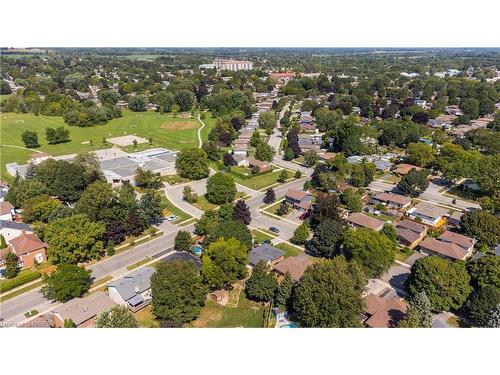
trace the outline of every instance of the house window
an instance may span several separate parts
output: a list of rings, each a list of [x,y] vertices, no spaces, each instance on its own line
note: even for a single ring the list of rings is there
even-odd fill
[[[35,259],[37,263],[41,263],[45,261],[44,255],[43,253],[39,253],[35,255]]]

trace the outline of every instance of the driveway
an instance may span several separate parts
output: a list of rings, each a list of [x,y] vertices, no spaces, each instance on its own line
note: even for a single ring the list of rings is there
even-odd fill
[[[403,297],[407,295],[406,289],[405,287],[405,283],[408,278],[410,274],[410,268],[397,264],[395,264],[389,269],[387,273],[381,276],[380,280],[386,283],[392,287],[396,291],[399,296]]]

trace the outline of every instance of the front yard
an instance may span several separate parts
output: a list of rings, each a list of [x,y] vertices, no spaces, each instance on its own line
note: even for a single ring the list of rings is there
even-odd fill
[[[300,248],[289,244],[284,242],[277,244],[276,247],[285,252],[284,258],[290,257],[294,257],[302,254],[303,250]]]

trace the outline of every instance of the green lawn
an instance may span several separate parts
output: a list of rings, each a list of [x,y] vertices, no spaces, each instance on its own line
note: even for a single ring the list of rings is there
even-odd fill
[[[193,205],[199,209],[203,211],[207,211],[215,209],[219,206],[218,205],[210,203],[204,195],[199,195],[197,200]]]
[[[255,190],[260,190],[268,187],[277,183],[277,180],[281,171],[276,171],[269,173],[260,175],[246,179],[239,179],[235,178],[235,182]],[[288,178],[292,178],[294,176],[293,172],[287,170]]]
[[[285,252],[284,258],[285,256],[285,258],[293,256],[297,256],[303,253],[303,251],[302,249],[284,242],[279,244],[275,246]]]
[[[201,130],[201,133],[202,141],[205,142],[208,140],[208,136],[210,132],[215,126],[217,122],[217,118],[213,118],[209,112],[206,112],[206,114],[205,119],[200,120],[205,123],[205,127]]]
[[[270,240],[274,239],[274,237],[260,231],[256,230],[252,230],[251,232],[253,236],[255,242],[259,243],[259,244],[266,240]]]
[[[2,145],[13,145],[25,147],[20,137],[24,130],[37,131],[40,145],[37,150],[46,152],[54,156],[96,150],[112,146],[110,144],[104,146],[101,139],[126,135],[136,135],[147,139],[152,138],[153,144],[139,144],[136,150],[133,146],[126,148],[127,151],[143,150],[152,147],[163,147],[174,150],[178,150],[189,147],[198,147],[197,130],[201,125],[196,119],[173,118],[170,114],[161,114],[154,112],[135,113],[130,111],[124,111],[123,117],[111,120],[107,124],[90,127],[78,127],[65,124],[62,117],[42,116],[36,116],[32,114],[0,113],[0,137]],[[55,128],[62,126],[70,131],[71,142],[54,145],[49,145],[45,139],[45,128],[50,127]],[[31,151],[2,147],[1,161],[2,165],[2,176],[5,172],[3,164],[13,162],[25,163],[28,159]],[[215,123],[216,119],[208,119],[207,129]],[[86,143],[92,140],[92,144]]]
[[[207,300],[205,307],[202,310],[198,319],[190,324],[190,326],[195,327],[220,328],[233,328],[237,327],[254,328],[262,328],[263,322],[264,306],[256,302],[248,300],[244,295],[244,291],[242,291],[240,295],[239,302],[237,307],[229,307],[220,305],[212,300]]]
[[[163,196],[162,198],[165,209],[166,210],[175,215],[179,217],[179,219],[175,222],[173,223],[179,223],[188,219],[192,218],[192,216],[178,208],[178,207],[171,203],[166,196]]]
[[[279,197],[275,203],[270,206],[269,206],[263,211],[272,214],[277,215],[276,211],[278,210],[284,200],[284,198],[283,197]]]
[[[400,249],[398,248],[395,253],[395,259],[401,262],[405,262],[407,258],[413,254],[414,252],[415,251],[409,250],[410,251],[405,251],[402,249]]]

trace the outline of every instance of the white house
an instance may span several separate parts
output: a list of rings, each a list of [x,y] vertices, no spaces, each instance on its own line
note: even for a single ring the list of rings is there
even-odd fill
[[[13,239],[22,235],[24,230],[25,233],[33,233],[32,228],[28,225],[24,223],[16,222],[10,220],[0,220],[0,233],[5,239],[9,243]]]

